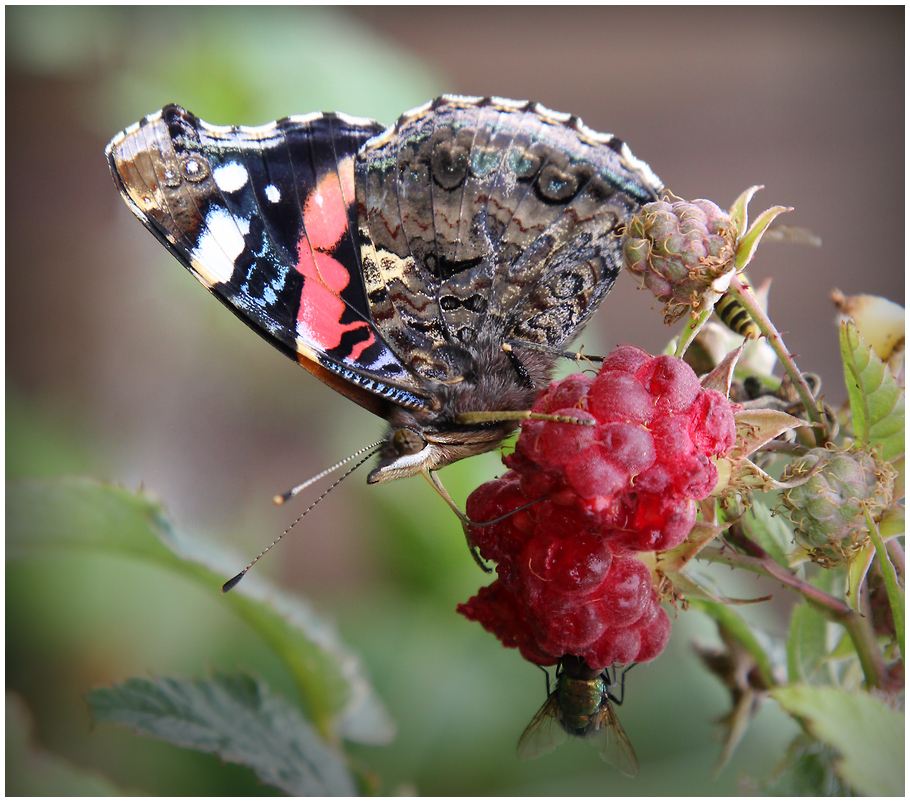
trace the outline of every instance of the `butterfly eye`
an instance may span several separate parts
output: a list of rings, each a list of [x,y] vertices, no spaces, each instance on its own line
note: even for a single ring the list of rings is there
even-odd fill
[[[424,449],[427,443],[421,434],[411,429],[402,428],[395,431],[391,438],[391,443],[396,452],[401,456],[417,454]]]

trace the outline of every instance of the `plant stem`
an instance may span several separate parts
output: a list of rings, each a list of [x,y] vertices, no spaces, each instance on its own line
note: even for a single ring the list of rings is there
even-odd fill
[[[813,604],[830,620],[843,626],[850,636],[862,666],[867,686],[879,688],[885,687],[888,674],[876,637],[867,619],[854,611],[844,602],[801,579],[781,566],[769,556],[757,557],[737,553],[730,548],[713,546],[704,549],[697,555],[697,559],[720,563],[747,570],[772,578],[793,589]]]
[[[738,276],[733,276],[728,292],[735,296],[747,310],[752,318],[759,327],[787,373],[791,378],[810,419],[814,423],[825,424],[824,414],[800,371],[785,345],[779,332],[759,304],[751,291]],[[817,441],[824,438],[825,428],[820,439],[817,435]]]

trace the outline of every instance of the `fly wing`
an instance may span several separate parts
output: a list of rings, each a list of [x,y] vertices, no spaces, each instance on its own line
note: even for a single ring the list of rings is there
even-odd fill
[[[559,720],[559,708],[557,695],[555,691],[549,697],[534,717],[520,738],[517,747],[517,753],[520,760],[534,759],[550,752],[565,741],[567,735]]]
[[[599,747],[600,755],[604,761],[613,766],[627,776],[634,777],[638,771],[638,762],[636,754],[611,705],[605,696],[603,705],[598,714],[598,723],[599,727],[594,734],[589,737],[592,744]]]

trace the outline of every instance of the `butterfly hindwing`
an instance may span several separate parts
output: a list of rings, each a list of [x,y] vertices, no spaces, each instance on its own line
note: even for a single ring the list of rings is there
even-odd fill
[[[359,230],[369,302],[377,325],[386,338],[408,344],[399,352],[415,371],[430,381],[456,381],[469,370],[481,337],[494,344],[516,341],[561,348],[573,339],[609,290],[620,268],[620,227],[642,203],[655,198],[661,186],[616,138],[591,132],[574,117],[553,113],[535,104],[501,100],[445,97],[403,116],[393,129],[365,144],[355,161]]]

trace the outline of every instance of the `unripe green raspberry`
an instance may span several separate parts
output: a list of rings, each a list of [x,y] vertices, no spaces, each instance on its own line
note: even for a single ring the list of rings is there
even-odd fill
[[[665,303],[665,323],[673,323],[689,309],[700,309],[704,294],[711,290],[714,281],[732,269],[737,240],[736,228],[728,213],[706,200],[669,202],[659,201],[645,205],[628,225],[624,246],[624,263],[628,270],[642,280],[643,284]]]
[[[782,494],[782,502],[795,526],[795,539],[808,549],[813,560],[829,568],[848,563],[856,553],[869,542],[869,534],[865,510],[875,519],[891,504],[896,473],[890,465],[880,462],[874,454],[855,448],[844,452],[814,449],[787,470],[784,479],[792,479],[809,474],[813,468],[818,468],[805,483]]]

